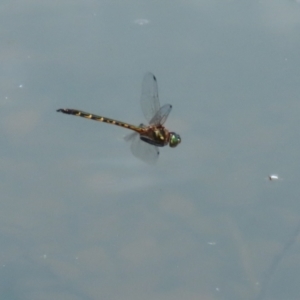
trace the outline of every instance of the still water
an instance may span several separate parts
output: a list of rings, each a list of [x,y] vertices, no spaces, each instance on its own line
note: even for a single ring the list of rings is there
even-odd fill
[[[92,1],[26,1],[4,1],[1,5],[1,125],[0,280],[0,298],[8,300],[72,299],[167,300],[187,299],[276,300],[299,298],[299,233],[300,229],[299,178],[299,114],[300,110],[299,47],[300,6],[298,1],[256,1],[242,3],[235,1]],[[129,144],[124,141],[127,129],[59,114],[55,111],[60,108],[73,108],[137,125],[145,122],[140,103],[142,78],[150,70],[157,78],[161,105],[172,103],[172,110],[165,127],[181,135],[182,141],[176,148],[162,147],[156,165],[146,164],[132,155]],[[267,180],[272,173],[283,180]]]

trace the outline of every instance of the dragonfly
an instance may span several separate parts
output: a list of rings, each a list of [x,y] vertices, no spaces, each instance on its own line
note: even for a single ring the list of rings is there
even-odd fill
[[[172,105],[168,104],[161,106],[159,101],[157,79],[152,73],[148,72],[144,76],[142,84],[141,105],[143,113],[149,124],[147,125],[141,124],[137,126],[131,124],[101,116],[85,112],[80,110],[67,108],[57,109],[57,112],[81,117],[118,126],[132,130],[133,132],[126,136],[125,135],[125,140],[131,142],[131,151],[133,155],[145,162],[151,164],[155,163],[159,156],[159,148],[168,145],[172,148],[176,147],[177,145],[181,143],[181,138],[179,134],[168,130],[162,125],[165,123],[172,108]]]

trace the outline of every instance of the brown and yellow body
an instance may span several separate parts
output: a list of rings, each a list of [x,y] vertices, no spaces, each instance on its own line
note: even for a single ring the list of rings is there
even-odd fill
[[[57,112],[61,112],[65,114],[69,114],[93,120],[106,123],[111,124],[129,129],[139,133],[140,135],[140,139],[147,143],[155,146],[162,147],[168,145],[170,138],[170,134],[168,130],[164,126],[160,125],[150,125],[148,126],[142,125],[138,127],[124,122],[104,117],[74,109],[58,109]]]
[[[168,145],[170,137],[170,133],[169,132],[164,126],[160,125],[149,125],[149,126],[142,128],[140,129],[143,129],[139,132],[140,134],[140,139],[150,144],[161,147]]]

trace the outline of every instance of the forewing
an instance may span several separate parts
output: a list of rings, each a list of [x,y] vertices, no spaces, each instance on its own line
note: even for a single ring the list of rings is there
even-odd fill
[[[154,125],[160,124],[164,124],[167,119],[168,116],[172,108],[172,105],[168,104],[162,106],[159,110],[149,122],[149,124],[156,124]]]
[[[130,134],[125,137],[125,140],[131,142],[131,151],[134,156],[149,164],[154,164],[157,160],[159,156],[159,151],[157,147],[153,145],[147,143],[141,140],[139,134],[134,132]]]
[[[160,105],[158,95],[158,89],[156,77],[151,73],[149,72],[147,73],[146,73],[143,79],[142,86],[141,105],[143,113],[145,117],[148,122],[154,117],[159,110],[160,109]]]

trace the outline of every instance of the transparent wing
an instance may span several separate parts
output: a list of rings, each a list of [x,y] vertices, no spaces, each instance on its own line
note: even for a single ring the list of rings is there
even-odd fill
[[[159,109],[159,110],[153,117],[149,122],[149,124],[156,124],[154,125],[160,124],[164,124],[167,119],[168,116],[172,108],[172,105],[168,104],[167,104],[163,106]]]
[[[157,147],[153,145],[147,143],[141,140],[139,134],[135,132],[134,132],[130,134],[126,136],[125,135],[125,140],[131,142],[131,151],[134,156],[149,164],[154,164],[157,160],[159,156],[159,151]]]
[[[149,72],[150,73],[146,73],[143,79],[142,86],[141,105],[143,113],[145,117],[148,122],[154,117],[159,110],[160,109],[160,105],[158,95],[158,89],[156,77],[151,73]]]

